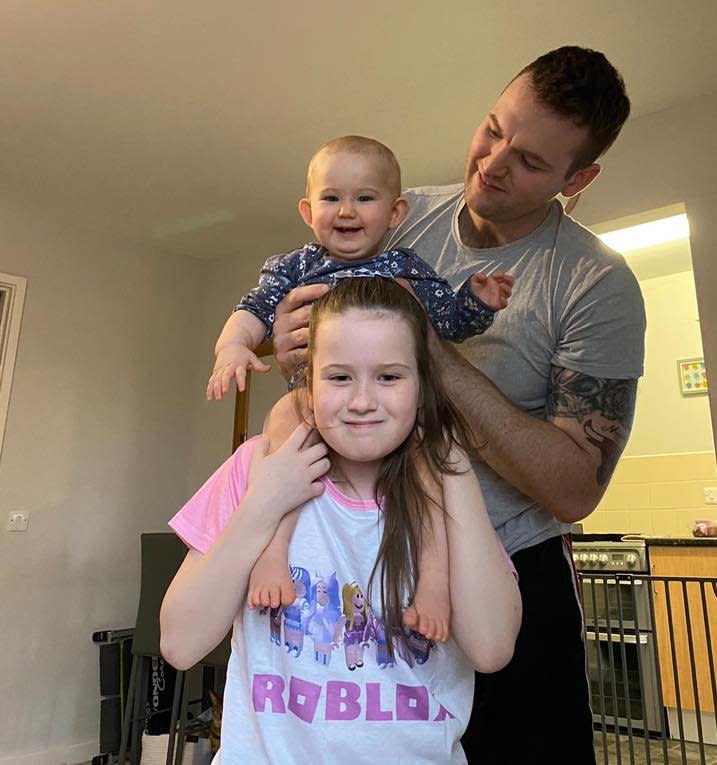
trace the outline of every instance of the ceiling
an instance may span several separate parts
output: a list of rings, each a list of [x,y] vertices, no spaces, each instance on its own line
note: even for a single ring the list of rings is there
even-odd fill
[[[693,0],[683,3],[643,0],[481,2],[457,0],[445,4],[414,2],[295,3],[281,0],[263,4],[224,0],[200,3],[181,0],[4,0],[0,13],[0,134],[2,203],[31,210],[38,215],[172,253],[204,257],[244,255],[260,262],[268,253],[253,252],[263,237],[283,229],[296,233],[296,200],[302,194],[306,161],[315,148],[329,138],[346,133],[368,134],[387,142],[398,154],[407,184],[448,182],[460,178],[464,152],[474,128],[510,76],[540,53],[563,44],[579,44],[603,50],[624,75],[637,117],[717,90],[717,2]]]

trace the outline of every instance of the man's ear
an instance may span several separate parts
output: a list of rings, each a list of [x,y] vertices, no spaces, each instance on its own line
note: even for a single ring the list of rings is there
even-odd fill
[[[394,229],[398,227],[406,218],[408,211],[408,201],[402,197],[399,197],[394,201],[391,219],[389,224],[389,228]]]
[[[561,191],[561,194],[565,197],[571,197],[581,192],[589,186],[601,172],[601,165],[594,163],[578,171],[571,176]]]
[[[312,215],[311,204],[308,198],[302,198],[299,202],[298,207],[300,216],[304,222],[308,227],[312,227]]]

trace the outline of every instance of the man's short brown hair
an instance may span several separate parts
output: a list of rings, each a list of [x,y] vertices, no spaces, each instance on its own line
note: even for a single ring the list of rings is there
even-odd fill
[[[527,74],[530,78],[531,85],[539,101],[560,115],[570,118],[576,125],[588,127],[589,136],[568,170],[567,176],[591,164],[609,148],[617,137],[630,112],[630,104],[621,75],[601,52],[576,46],[564,46],[541,56],[520,71],[517,77]]]

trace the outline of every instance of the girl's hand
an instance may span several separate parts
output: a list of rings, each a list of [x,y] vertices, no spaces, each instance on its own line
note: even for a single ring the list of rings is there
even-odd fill
[[[248,492],[257,497],[266,512],[267,508],[277,522],[288,512],[322,493],[325,487],[320,479],[329,469],[328,448],[313,428],[305,423],[301,423],[294,430],[285,442],[273,453],[267,455],[268,443],[266,436],[262,436],[255,449],[250,467]]]

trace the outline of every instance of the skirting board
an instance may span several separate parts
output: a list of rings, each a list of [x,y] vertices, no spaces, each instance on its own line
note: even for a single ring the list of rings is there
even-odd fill
[[[18,754],[0,757],[0,765],[75,765],[89,761],[98,754],[97,749],[98,745],[97,740],[84,743],[25,754]]]

